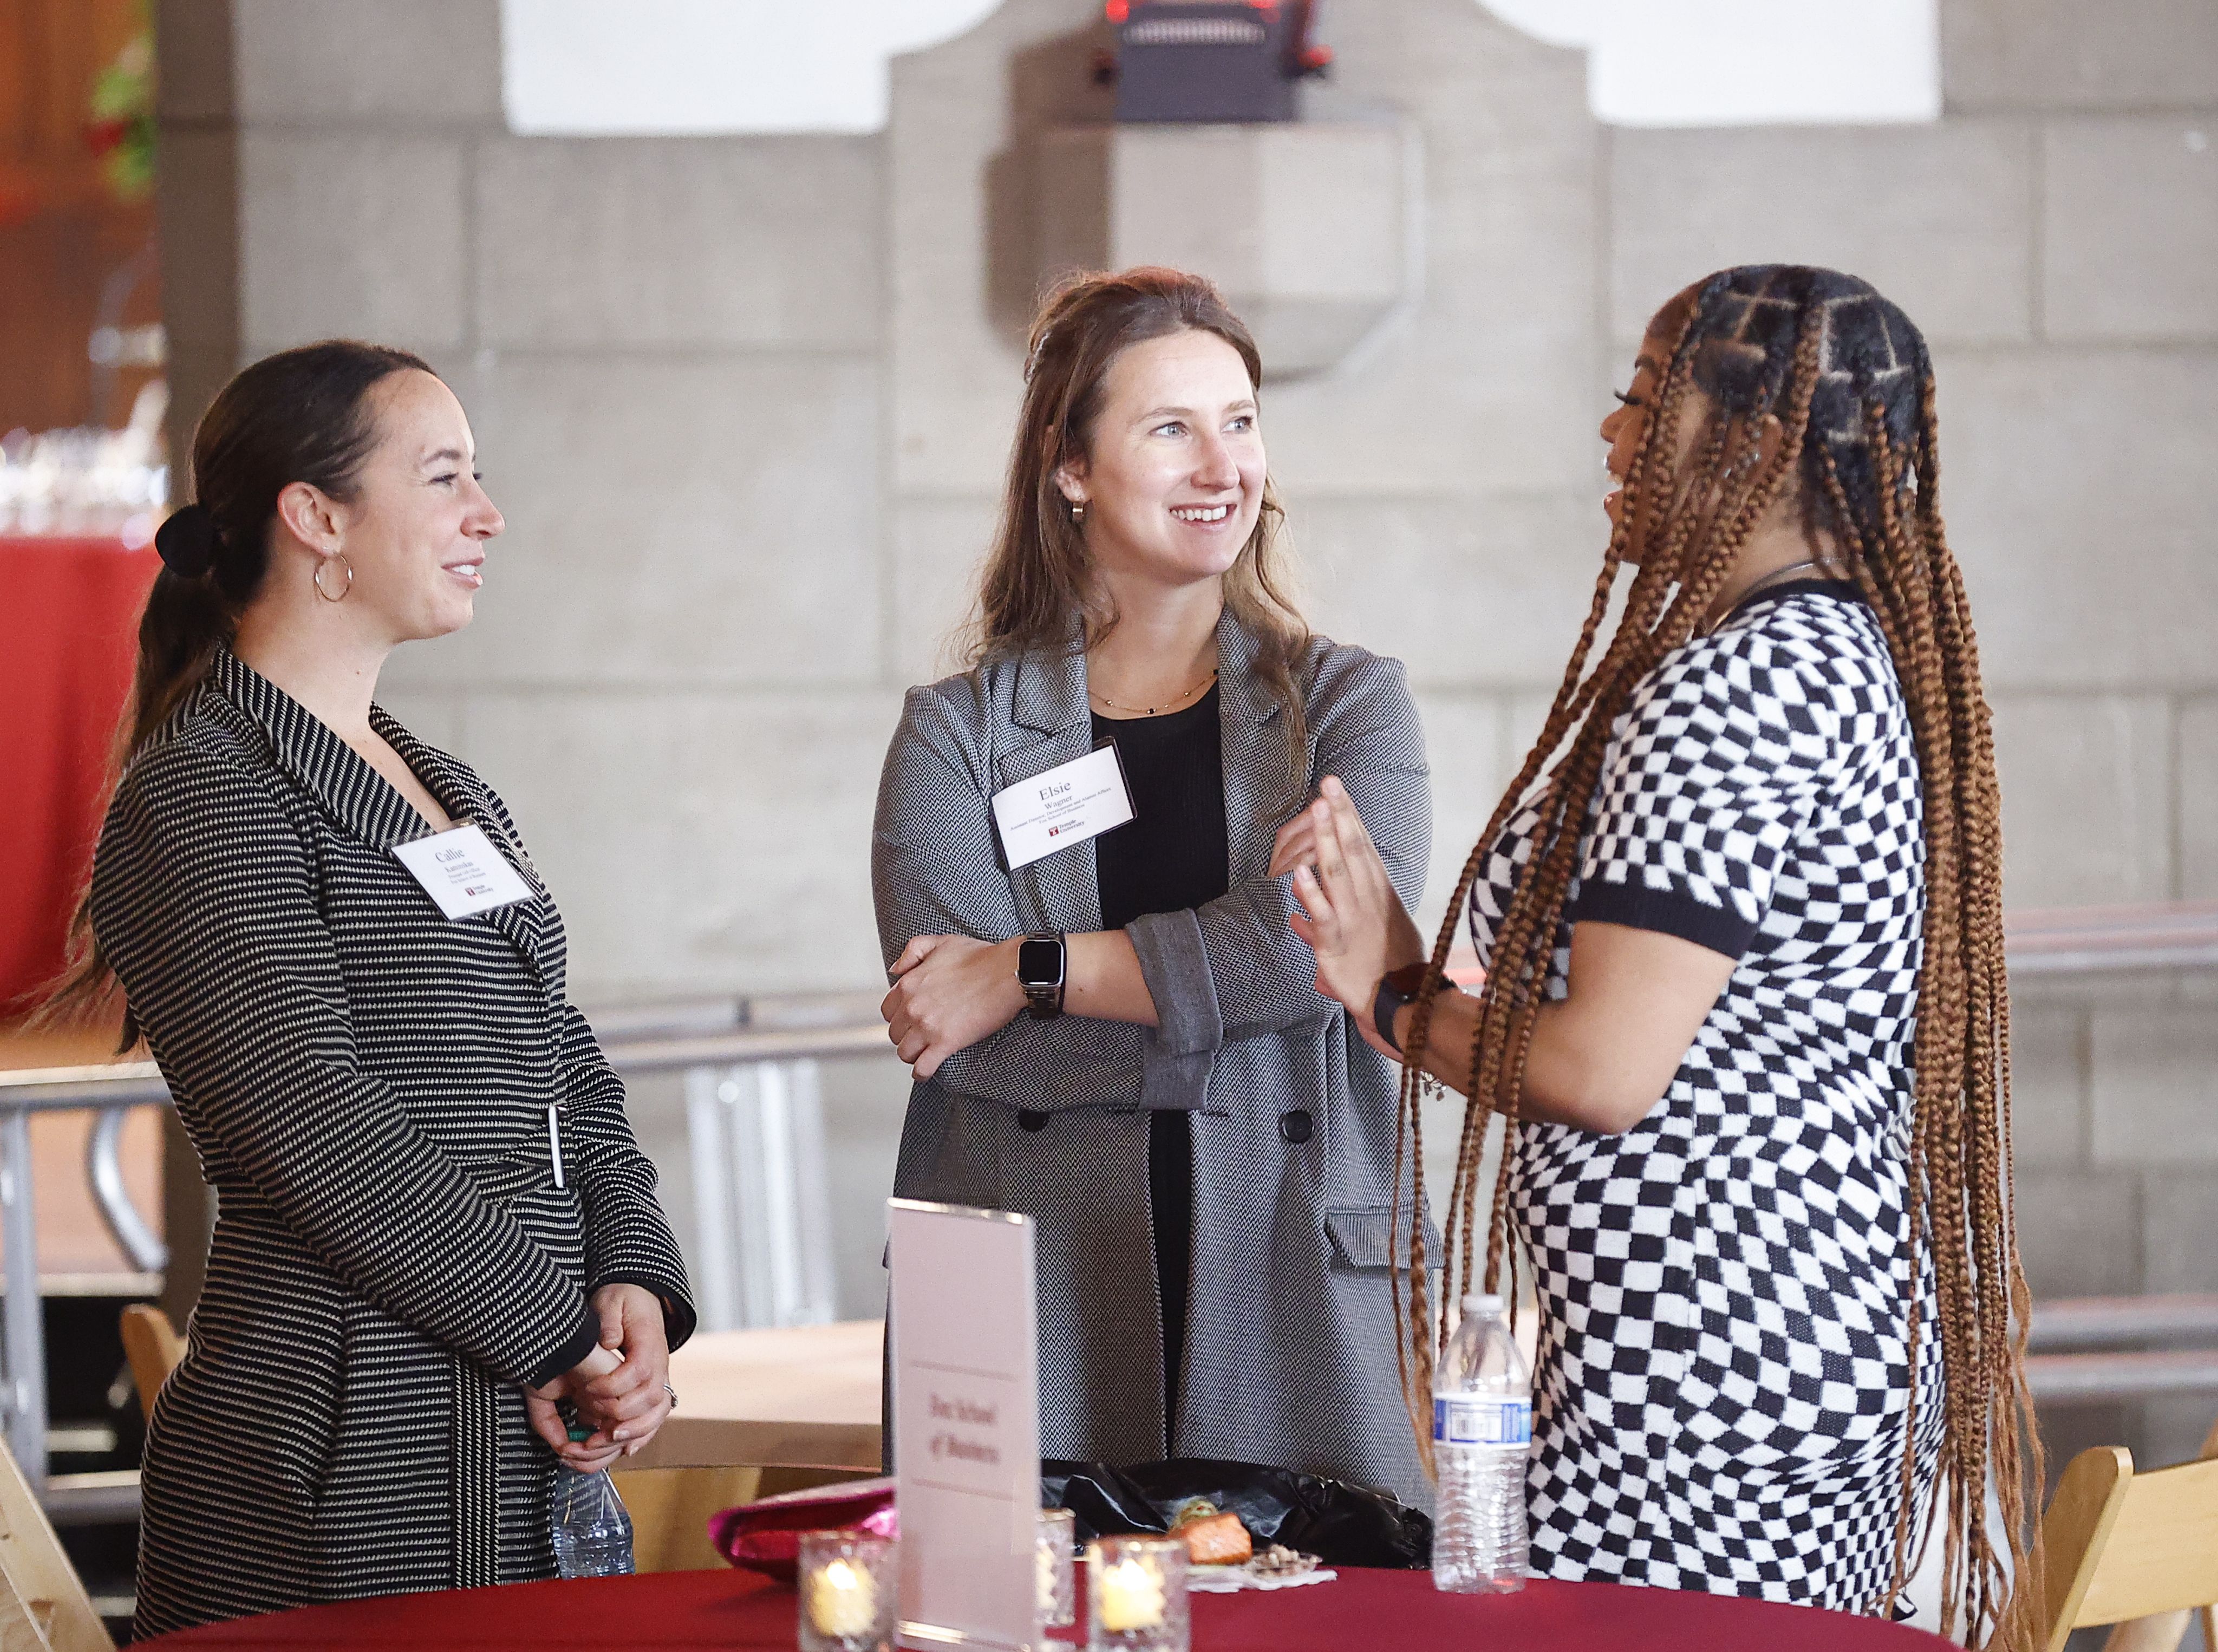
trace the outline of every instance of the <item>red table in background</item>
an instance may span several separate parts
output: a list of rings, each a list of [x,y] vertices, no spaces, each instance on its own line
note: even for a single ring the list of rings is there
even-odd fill
[[[65,930],[96,838],[109,746],[130,682],[139,617],[159,561],[152,546],[132,551],[115,538],[0,537],[0,1020],[26,1006],[15,1001],[51,979],[62,965]]]
[[[1343,1568],[1336,1581],[1281,1592],[1193,1597],[1194,1652],[1949,1652],[1950,1643],[1924,1633],[1864,1618],[1741,1599],[1605,1584],[1535,1581],[1515,1596],[1447,1596],[1434,1591],[1429,1573]],[[746,1573],[683,1572],[391,1597],[308,1608],[179,1632],[143,1644],[201,1652],[220,1649],[410,1648],[414,1652],[641,1649],[792,1649],[796,1644],[796,1593]]]

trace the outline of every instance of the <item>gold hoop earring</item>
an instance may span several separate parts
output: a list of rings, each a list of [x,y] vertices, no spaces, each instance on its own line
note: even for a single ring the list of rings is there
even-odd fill
[[[319,597],[327,602],[337,603],[343,601],[350,591],[354,579],[350,564],[342,553],[334,552],[328,557],[320,558],[312,576],[312,580]],[[325,588],[322,579],[322,573],[334,560],[341,566],[345,575],[345,582],[336,597]]]
[[[1069,506],[1070,518],[1075,525],[1082,524],[1087,512],[1087,503],[1081,500],[1070,502]]]

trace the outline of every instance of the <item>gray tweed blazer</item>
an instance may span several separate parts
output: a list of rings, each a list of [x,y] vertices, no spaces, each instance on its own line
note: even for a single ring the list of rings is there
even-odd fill
[[[1162,1022],[1154,1029],[1084,1018],[1019,1019],[913,1086],[895,1173],[897,1195],[1028,1212],[1038,1220],[1043,1451],[1050,1457],[1131,1462],[1176,1454],[1268,1463],[1341,1477],[1430,1506],[1397,1385],[1387,1237],[1396,1166],[1396,1075],[1315,988],[1315,958],[1289,929],[1290,881],[1265,875],[1277,829],[1292,811],[1282,709],[1251,673],[1255,640],[1228,616],[1219,628],[1223,771],[1230,866],[1228,894],[1197,909],[1143,917],[1128,927]],[[1093,741],[1082,654],[999,661],[910,692],[883,769],[874,839],[873,880],[882,946],[889,963],[917,933],[960,933],[987,939],[1100,928],[1095,854],[1090,841],[1009,873],[999,856],[988,800],[999,789],[1089,752]],[[1304,663],[1308,745],[1304,798],[1327,772],[1347,783],[1406,903],[1418,901],[1429,846],[1428,771],[1422,731],[1400,663],[1319,639]],[[1194,1113],[1193,1251],[1181,1413],[1167,1429],[1161,1387],[1162,1330],[1152,1254],[1145,1111],[1162,1107]]]

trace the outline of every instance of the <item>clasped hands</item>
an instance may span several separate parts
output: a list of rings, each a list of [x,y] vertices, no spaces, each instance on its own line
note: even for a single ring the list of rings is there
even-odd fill
[[[604,1285],[591,1299],[601,1321],[600,1345],[574,1368],[540,1389],[525,1390],[526,1416],[532,1428],[570,1467],[583,1474],[592,1474],[641,1449],[655,1434],[672,1408],[667,1385],[669,1355],[662,1304],[654,1293],[636,1284]],[[573,1442],[557,1404],[566,1398],[573,1404],[579,1424],[594,1431],[587,1439]]]
[[[1317,960],[1317,991],[1341,1004],[1368,1043],[1381,1053],[1399,1060],[1399,1053],[1382,1037],[1372,1017],[1379,985],[1385,974],[1429,956],[1423,937],[1405,909],[1370,836],[1341,781],[1329,775],[1322,779],[1317,797],[1280,831],[1271,866],[1273,875],[1290,874],[1299,909],[1289,915],[1290,928],[1311,948]]]

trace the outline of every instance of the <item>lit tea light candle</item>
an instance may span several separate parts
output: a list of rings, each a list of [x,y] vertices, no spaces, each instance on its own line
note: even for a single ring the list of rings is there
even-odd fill
[[[818,1633],[832,1639],[844,1639],[865,1635],[874,1627],[877,1613],[876,1584],[867,1569],[846,1559],[833,1558],[809,1580],[809,1610],[812,1624]]]
[[[1127,1556],[1106,1567],[1097,1586],[1096,1620],[1102,1630],[1116,1635],[1158,1627],[1162,1622],[1165,1603],[1164,1585],[1154,1568],[1136,1556]]]

